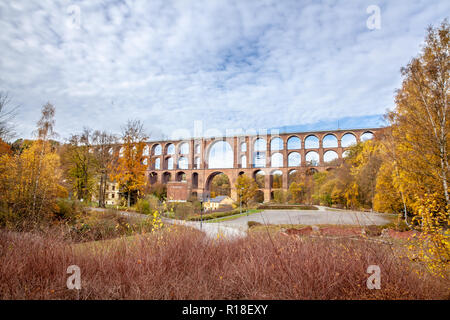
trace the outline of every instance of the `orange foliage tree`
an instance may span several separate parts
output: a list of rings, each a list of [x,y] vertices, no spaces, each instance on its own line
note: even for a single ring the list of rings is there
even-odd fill
[[[141,194],[142,196],[147,181],[145,173],[148,165],[149,157],[143,153],[146,146],[147,135],[144,132],[143,124],[138,120],[131,121],[129,120],[123,129],[122,136],[121,135],[122,143],[120,150],[115,153],[115,158],[112,165],[112,172],[110,175],[110,179],[119,183],[121,192],[127,196],[127,206],[130,207],[132,199],[134,202]]]

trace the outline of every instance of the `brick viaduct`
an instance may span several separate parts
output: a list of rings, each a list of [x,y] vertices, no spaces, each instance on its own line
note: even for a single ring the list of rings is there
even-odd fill
[[[271,192],[274,190],[271,177],[274,173],[282,176],[282,189],[287,190],[289,174],[301,168],[309,172],[314,172],[328,170],[333,167],[333,159],[342,159],[346,150],[351,144],[376,136],[381,128],[324,131],[258,135],[245,135],[216,138],[194,138],[186,140],[151,141],[146,149],[150,159],[150,164],[146,174],[151,184],[158,182],[164,184],[170,181],[186,181],[189,193],[201,197],[209,196],[210,183],[213,177],[221,172],[227,175],[231,184],[231,197],[237,200],[237,192],[234,186],[239,175],[243,173],[254,178],[259,174],[264,174],[264,186],[260,188],[264,195],[264,202],[271,200]],[[225,165],[209,164],[210,152],[217,152],[213,148],[226,151],[230,155]]]

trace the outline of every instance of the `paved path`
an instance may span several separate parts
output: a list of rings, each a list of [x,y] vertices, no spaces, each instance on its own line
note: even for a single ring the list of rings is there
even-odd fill
[[[385,214],[366,212],[332,209],[318,205],[319,210],[265,210],[258,213],[253,213],[248,216],[243,216],[236,219],[212,223],[202,223],[194,221],[187,221],[171,219],[164,217],[162,219],[164,223],[173,224],[184,225],[195,228],[204,232],[210,238],[219,238],[234,239],[247,236],[248,226],[247,221],[255,221],[264,224],[291,224],[314,225],[326,224],[343,225],[358,225],[362,226],[371,225],[382,225],[390,222]],[[139,213],[122,211],[117,211],[123,215],[144,218],[148,216]],[[102,211],[105,209],[95,208],[90,208],[97,211]]]
[[[255,221],[264,224],[291,224],[314,225],[326,224],[345,225],[358,225],[362,226],[371,225],[382,225],[390,222],[385,214],[374,213],[333,209],[321,206],[318,206],[320,210],[265,210],[259,213],[250,214],[247,218],[247,216],[240,217],[236,219],[219,222],[220,224],[241,229],[242,230],[247,229],[247,221]]]
[[[228,226],[221,223],[202,223],[194,221],[188,221],[178,220],[163,218],[163,222],[173,224],[183,225],[195,228],[202,231],[210,238],[215,238],[213,239],[219,238],[234,239],[248,236],[247,235],[246,229],[236,226]]]
[[[244,237],[247,235],[246,228],[245,230],[241,229],[243,228],[226,226],[222,224],[218,223],[202,223],[194,221],[189,221],[179,220],[162,217],[163,223],[170,224],[185,225],[200,230],[206,234],[210,238],[216,239],[219,238],[234,239]],[[115,211],[121,215],[139,218],[145,218],[149,216],[134,212],[120,211]],[[91,208],[92,210],[97,211],[103,211],[106,209],[100,208]]]

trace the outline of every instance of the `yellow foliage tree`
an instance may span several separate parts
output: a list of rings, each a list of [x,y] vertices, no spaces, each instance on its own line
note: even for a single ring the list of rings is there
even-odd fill
[[[300,182],[293,181],[289,186],[288,193],[289,191],[289,195],[291,202],[296,203],[301,203],[303,200],[305,192],[305,187],[304,183]]]
[[[403,78],[402,87],[397,91],[396,100],[396,108],[387,115],[391,124],[392,156],[394,175],[392,181],[393,187],[400,190],[406,215],[406,207],[410,207],[414,217],[413,222],[417,228],[423,232],[423,238],[418,243],[420,247],[419,257],[433,270],[448,266],[448,240],[449,209],[450,203],[448,178],[450,174],[448,159],[448,151],[450,147],[450,110],[448,106],[449,94],[449,68],[450,64],[449,49],[450,28],[447,20],[437,28],[429,28],[424,47],[421,53],[408,64],[402,71]]]
[[[449,274],[450,248],[450,235],[448,214],[450,206],[442,206],[440,202],[436,200],[438,198],[436,194],[426,196],[418,201],[417,212],[415,218],[419,219],[422,226],[421,233],[418,238],[419,242],[413,242],[409,247],[414,255],[418,254],[419,259],[425,263],[429,271],[444,278],[448,278]]]
[[[374,210],[379,212],[398,213],[402,212],[403,209],[401,196],[398,189],[394,187],[395,171],[394,164],[390,161],[384,161],[379,170],[376,182],[376,190],[375,195],[373,201],[373,206]]]
[[[49,102],[42,109],[42,114],[40,119],[37,124],[37,131],[38,139],[32,143],[29,147],[24,149],[21,154],[3,154],[0,158],[0,201],[4,210],[8,214],[12,214],[12,218],[15,222],[19,222],[25,227],[32,227],[38,224],[44,219],[50,216],[57,209],[56,204],[56,197],[66,194],[64,188],[59,184],[61,175],[59,156],[49,140],[50,137],[55,135],[53,130],[55,109]]]
[[[387,114],[391,124],[395,150],[395,161],[398,168],[400,183],[412,191],[416,197],[423,198],[425,194],[434,194],[447,205],[450,205],[448,177],[450,173],[448,158],[448,151],[450,147],[450,111],[448,107],[449,89],[449,25],[446,20],[439,28],[428,30],[425,46],[422,53],[411,61],[402,71],[404,78],[401,89],[397,90],[395,110]]]
[[[49,218],[57,208],[56,203],[57,196],[65,195],[65,189],[59,184],[61,175],[59,156],[54,151],[42,153],[42,148],[47,149],[51,147],[43,147],[44,142],[38,140],[20,154],[13,155],[5,154],[0,157],[0,201],[13,216],[13,221],[27,227],[33,227],[42,221],[42,219]],[[34,189],[37,183],[38,189]]]
[[[245,205],[249,205],[248,204],[255,196],[258,190],[258,186],[254,179],[251,178],[244,174],[238,176],[235,186],[236,188],[238,198],[238,202],[240,202]]]

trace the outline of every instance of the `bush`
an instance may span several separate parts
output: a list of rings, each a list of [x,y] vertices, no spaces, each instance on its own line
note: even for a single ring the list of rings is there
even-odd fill
[[[364,230],[366,234],[366,235],[371,236],[379,236],[383,233],[382,232],[383,227],[375,225],[370,225],[365,227],[364,226]]]
[[[248,221],[248,228],[250,228],[262,225],[261,223],[254,221]]]
[[[16,218],[16,217],[9,208],[1,208],[0,206],[0,228],[4,228],[5,227],[11,229],[12,225],[15,225],[17,219]]]
[[[283,204],[287,202],[288,194],[286,191],[282,190],[276,190],[274,191],[273,192],[273,201],[276,203]]]
[[[93,211],[85,213],[77,219],[70,229],[70,237],[73,241],[78,242],[92,241],[109,239],[124,236],[129,236],[133,234],[151,232],[153,227],[153,217],[143,219],[139,217],[125,216],[118,214],[114,209],[101,212],[97,211]]]
[[[196,205],[190,202],[170,202],[168,206],[169,206],[170,211],[173,211],[174,217],[176,219],[180,219],[184,220],[194,215],[197,211]]]
[[[136,204],[135,207],[136,207],[136,211],[142,214],[146,214],[147,215],[151,213],[150,202],[145,199],[139,199]]]
[[[135,206],[135,210],[140,213],[143,214],[147,214],[145,215],[151,214],[156,211],[161,211],[159,199],[156,196],[152,195],[148,195],[143,199],[139,199],[137,202]]]
[[[64,220],[71,222],[75,221],[76,218],[78,214],[85,212],[85,205],[77,200],[63,199],[58,199],[56,203],[56,207],[54,213],[57,219]]]
[[[199,200],[198,200],[191,201],[192,204],[196,212],[200,212],[202,209],[202,204]]]
[[[160,183],[156,183],[154,184],[153,184],[145,190],[146,193],[154,195],[158,200],[165,200],[167,196],[167,188],[165,184]]]
[[[383,228],[388,228],[396,231],[403,232],[411,230],[405,222],[404,220],[398,220],[398,221],[394,223],[390,223],[383,226]]]
[[[395,225],[395,230],[398,231],[402,232],[410,230],[410,229],[404,220],[399,220]]]

